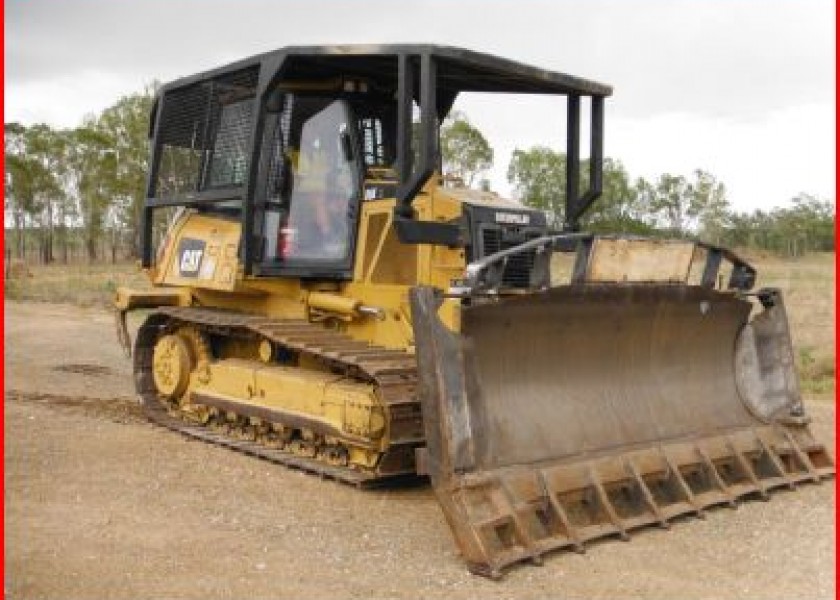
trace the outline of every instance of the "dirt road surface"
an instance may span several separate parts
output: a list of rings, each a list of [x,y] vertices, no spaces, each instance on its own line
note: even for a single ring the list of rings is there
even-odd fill
[[[58,305],[6,303],[5,486],[6,596],[13,598],[291,598],[307,597],[362,598],[516,598],[525,597],[606,598],[834,598],[834,482],[775,493],[771,502],[748,501],[737,509],[713,509],[705,521],[690,518],[676,522],[670,531],[649,528],[633,535],[630,544],[612,539],[592,545],[584,556],[562,551],[549,556],[542,567],[526,565],[512,569],[502,581],[494,582],[468,574],[455,551],[449,531],[428,487],[387,491],[364,492],[184,438],[144,422],[133,399],[129,364],[116,344],[111,316],[102,311]],[[817,435],[833,447],[835,410],[832,404],[809,403]]]

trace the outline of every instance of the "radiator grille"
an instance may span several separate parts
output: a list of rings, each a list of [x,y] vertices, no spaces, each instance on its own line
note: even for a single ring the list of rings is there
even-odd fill
[[[530,276],[534,264],[535,256],[535,250],[529,250],[509,256],[504,270],[502,280],[503,287],[516,288],[529,288]],[[482,229],[483,257],[517,245],[522,242],[505,242],[502,228],[487,227]]]

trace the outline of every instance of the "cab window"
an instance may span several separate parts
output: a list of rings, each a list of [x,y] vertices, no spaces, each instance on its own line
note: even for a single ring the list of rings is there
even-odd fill
[[[350,261],[355,224],[355,210],[360,190],[360,167],[355,135],[350,126],[354,123],[348,103],[342,99],[295,96],[289,94],[286,98],[283,112],[277,123],[269,169],[269,196],[264,217],[264,259],[289,264],[315,263],[338,264]]]

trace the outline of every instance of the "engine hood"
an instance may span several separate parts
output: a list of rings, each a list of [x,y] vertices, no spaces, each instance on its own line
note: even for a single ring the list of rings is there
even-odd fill
[[[477,190],[464,187],[457,188],[445,188],[439,189],[439,193],[444,194],[459,202],[473,206],[480,207],[495,208],[512,211],[536,213],[541,213],[542,211],[528,207],[514,200],[505,198],[493,192]]]

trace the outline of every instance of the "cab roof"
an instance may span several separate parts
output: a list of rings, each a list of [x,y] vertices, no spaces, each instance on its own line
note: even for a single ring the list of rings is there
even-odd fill
[[[246,58],[224,66],[170,82],[162,87],[163,92],[250,67],[260,66],[260,72],[275,73],[281,71],[283,79],[306,79],[336,77],[362,77],[386,89],[397,87],[397,60],[399,56],[418,57],[428,55],[435,59],[437,66],[437,86],[440,91],[454,95],[460,92],[501,92],[508,93],[580,95],[605,97],[611,95],[613,89],[605,84],[555,71],[550,71],[497,56],[449,46],[418,44],[389,44],[385,45],[343,45],[291,46]]]

